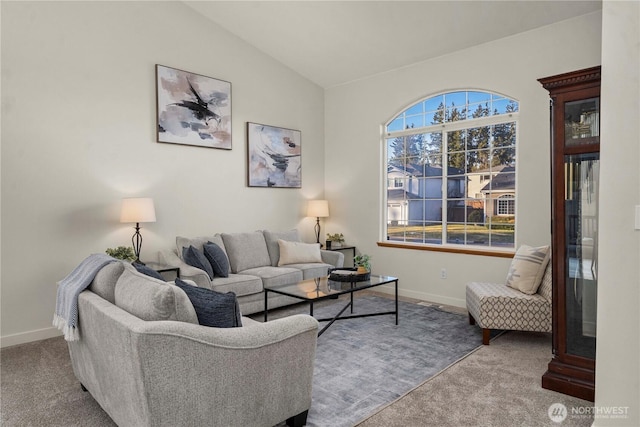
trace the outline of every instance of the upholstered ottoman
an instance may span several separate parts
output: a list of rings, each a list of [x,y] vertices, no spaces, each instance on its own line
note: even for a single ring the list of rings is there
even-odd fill
[[[529,295],[502,284],[475,282],[467,284],[466,291],[466,303],[469,316],[469,322],[473,325],[477,323],[483,330],[483,345],[489,345],[490,329],[547,332],[552,332],[552,291],[551,268],[550,263],[547,267],[537,293]]]

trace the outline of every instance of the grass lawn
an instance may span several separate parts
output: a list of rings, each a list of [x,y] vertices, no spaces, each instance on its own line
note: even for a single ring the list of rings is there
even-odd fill
[[[500,246],[502,247],[514,245],[514,226],[501,224],[501,227],[506,229],[494,229],[490,230],[488,226],[472,224],[449,224],[447,227],[447,242],[464,244],[466,235],[467,244],[471,244],[489,246]],[[401,225],[393,226],[389,225],[387,229],[387,233],[389,240],[400,240],[430,243],[441,243],[442,235],[442,224],[421,226],[405,226]]]

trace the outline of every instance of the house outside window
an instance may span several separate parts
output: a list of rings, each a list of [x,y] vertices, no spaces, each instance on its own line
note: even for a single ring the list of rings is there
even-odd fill
[[[384,236],[390,241],[429,245],[459,245],[504,248],[513,248],[515,243],[516,159],[518,104],[515,100],[493,93],[467,90],[446,93],[424,99],[406,109],[387,124],[385,138],[385,175],[389,185],[384,196]]]

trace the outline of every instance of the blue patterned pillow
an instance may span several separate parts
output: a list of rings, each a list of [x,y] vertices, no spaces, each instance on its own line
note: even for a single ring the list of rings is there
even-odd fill
[[[215,276],[220,277],[229,277],[229,263],[228,259],[226,255],[220,246],[210,241],[203,245],[205,258],[206,257],[211,265]]]
[[[221,293],[205,288],[190,285],[179,279],[175,279],[175,285],[179,287],[186,293],[194,308],[200,325],[222,328],[240,327],[242,326],[240,309],[236,296],[233,292]]]
[[[165,281],[165,280],[160,273],[153,269],[145,265],[133,262],[132,264],[138,272],[139,272],[146,275],[160,280]]]
[[[192,245],[188,247],[183,247],[182,256],[183,254],[183,259],[187,264],[205,271],[208,275],[210,279],[213,279],[214,273],[211,265],[203,253]]]

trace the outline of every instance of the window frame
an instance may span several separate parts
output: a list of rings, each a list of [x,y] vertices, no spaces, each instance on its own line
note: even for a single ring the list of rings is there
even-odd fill
[[[381,127],[382,161],[383,182],[387,182],[388,177],[389,153],[389,139],[422,134],[430,134],[441,131],[443,144],[441,152],[444,156],[448,156],[447,143],[447,135],[452,132],[512,123],[515,124],[515,139],[512,147],[515,151],[514,160],[516,181],[513,196],[508,201],[513,204],[513,215],[507,214],[499,215],[514,218],[513,246],[503,246],[475,245],[471,243],[448,243],[446,231],[448,224],[456,224],[452,221],[447,221],[446,211],[447,201],[456,200],[447,198],[445,186],[446,179],[442,179],[443,202],[442,227],[442,238],[440,243],[412,242],[406,240],[406,235],[403,240],[387,239],[387,233],[389,225],[388,198],[389,194],[386,187],[382,193],[382,221],[380,225],[380,246],[395,247],[404,247],[416,249],[466,253],[491,254],[498,256],[510,256],[514,253],[517,246],[517,188],[519,125],[519,118],[520,104],[518,100],[495,92],[466,89],[461,89],[427,96],[407,106],[395,115]],[[469,118],[469,110],[466,110],[465,119],[434,124],[426,126],[406,128],[401,130],[388,131],[388,126],[410,110],[433,99],[457,92],[482,92],[501,101],[514,102],[517,106],[516,111],[506,112],[494,115],[490,109],[490,115],[477,118]],[[469,103],[455,106],[460,109],[475,107],[476,103]],[[428,112],[423,108],[424,119],[423,123],[426,123],[427,114],[433,114],[432,110]],[[465,177],[474,174],[465,170]],[[498,205],[497,201],[505,195],[493,199]],[[445,104],[444,107],[446,111],[450,106]],[[464,224],[469,224],[469,220],[465,220]],[[445,170],[442,177],[447,176]],[[490,181],[495,175],[491,175]],[[468,193],[468,188],[464,189]]]

